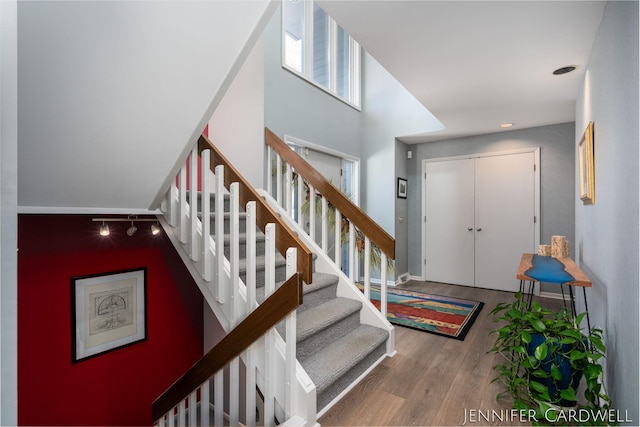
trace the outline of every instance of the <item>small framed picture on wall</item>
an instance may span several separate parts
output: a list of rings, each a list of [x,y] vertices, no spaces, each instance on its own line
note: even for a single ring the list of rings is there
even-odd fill
[[[407,197],[407,180],[402,178],[397,177],[397,197],[406,199]]]
[[[146,297],[146,268],[109,272],[71,278],[71,313],[72,335],[72,362],[75,363],[129,345],[146,340],[147,334]]]

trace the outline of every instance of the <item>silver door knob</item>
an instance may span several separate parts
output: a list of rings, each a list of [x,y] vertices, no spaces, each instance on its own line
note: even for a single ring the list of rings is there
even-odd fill
[[[477,228],[476,231],[478,231],[478,232],[482,230],[482,228]]]
[[[472,231],[474,229],[472,227],[468,227],[467,229],[468,231]]]

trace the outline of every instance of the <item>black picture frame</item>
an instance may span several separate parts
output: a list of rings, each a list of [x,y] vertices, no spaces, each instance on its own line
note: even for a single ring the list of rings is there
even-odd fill
[[[397,198],[407,199],[407,180],[402,178],[397,177]]]
[[[147,267],[137,268],[75,277],[71,277],[71,315],[72,363],[76,363],[147,339]]]

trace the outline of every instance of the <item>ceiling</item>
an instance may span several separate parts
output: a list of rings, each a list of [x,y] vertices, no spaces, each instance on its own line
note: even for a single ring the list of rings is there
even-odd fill
[[[593,42],[603,14],[605,1],[359,1],[319,0],[319,4],[410,92],[446,126],[444,130],[400,138],[406,143],[420,143],[502,131],[500,123],[516,123],[510,130],[574,121],[575,102]],[[558,76],[551,74],[555,69],[570,65],[577,66],[576,72]]]

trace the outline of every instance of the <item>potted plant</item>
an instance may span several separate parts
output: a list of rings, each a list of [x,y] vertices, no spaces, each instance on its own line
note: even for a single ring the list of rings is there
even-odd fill
[[[579,425],[583,420],[586,424],[606,424],[610,421],[606,416],[611,403],[603,384],[601,360],[605,355],[606,349],[603,343],[603,330],[595,328],[585,331],[579,326],[586,313],[574,317],[565,309],[554,311],[543,308],[535,301],[528,307],[523,294],[518,291],[513,302],[500,302],[492,312],[495,322],[502,322],[501,327],[491,332],[498,335],[490,352],[502,355],[505,361],[494,366],[498,375],[493,381],[502,383],[506,389],[497,395],[497,400],[506,393],[514,397],[514,410],[535,410],[535,421],[550,423],[571,421]],[[580,399],[577,391],[583,377],[585,381],[584,399]],[[571,410],[575,414],[574,419],[568,420],[563,415],[563,410]]]

